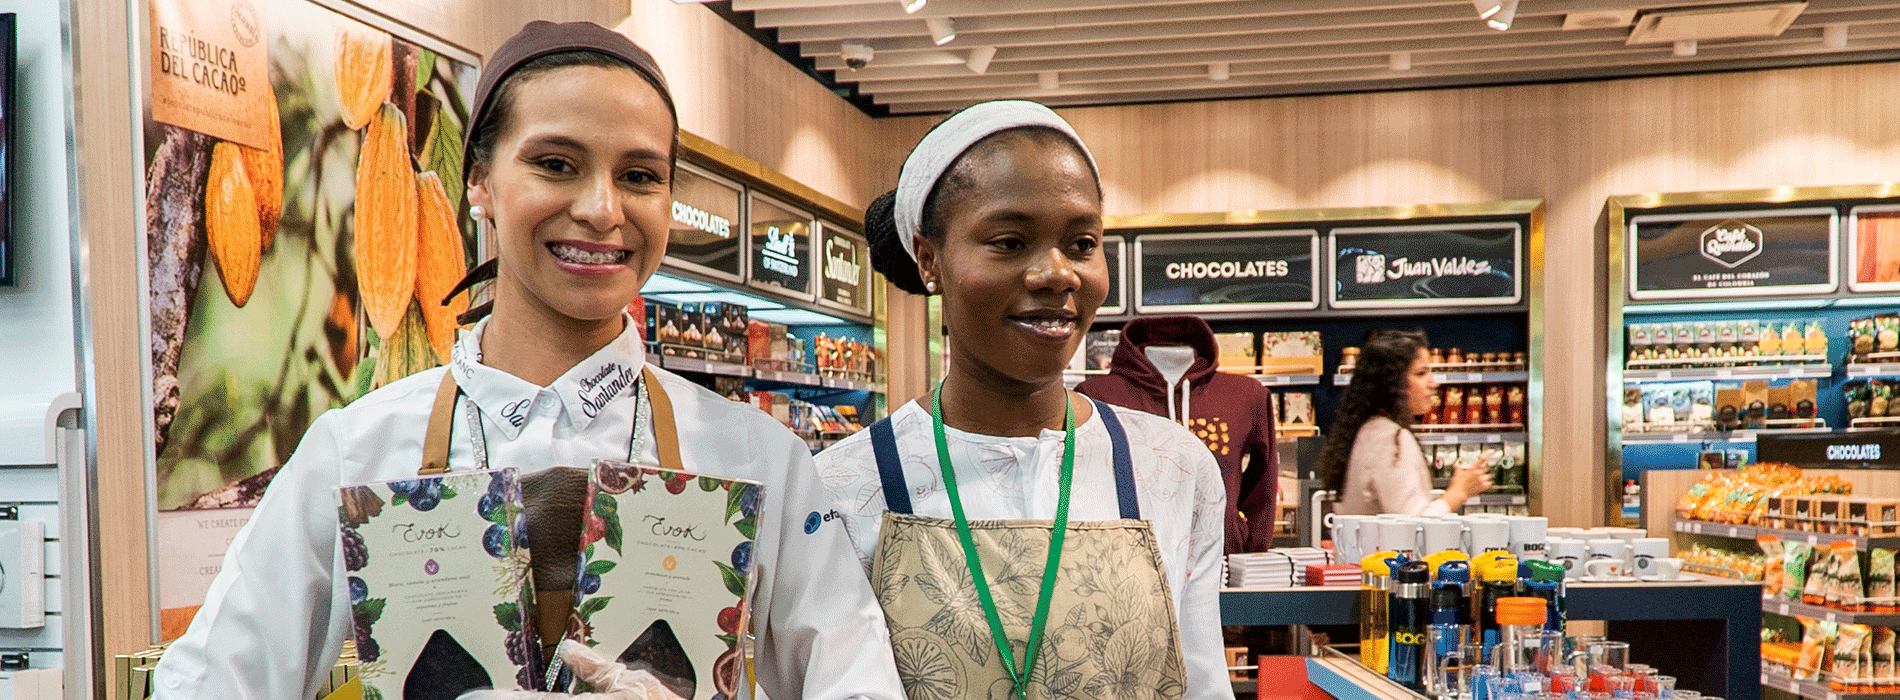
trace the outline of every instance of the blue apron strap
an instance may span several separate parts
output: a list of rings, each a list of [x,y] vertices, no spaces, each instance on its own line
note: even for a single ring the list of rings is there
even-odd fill
[[[1112,446],[1114,475],[1117,491],[1120,515],[1121,519],[1136,520],[1141,519],[1133,475],[1131,455],[1126,435],[1122,425],[1112,408],[1099,400],[1091,398],[1110,436]]]
[[[895,513],[908,515],[912,513],[908,490],[890,418],[886,417],[872,424],[869,428],[871,440],[888,510]]]

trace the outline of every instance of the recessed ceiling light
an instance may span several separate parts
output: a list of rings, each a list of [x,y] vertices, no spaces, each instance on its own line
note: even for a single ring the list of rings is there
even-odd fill
[[[982,46],[971,49],[966,65],[971,71],[977,74],[984,74],[997,52],[996,46]]]
[[[957,35],[954,20],[946,17],[932,17],[925,19],[926,26],[935,44],[940,46],[946,44],[955,39]]]
[[[926,4],[928,0],[897,0],[904,9],[907,14],[913,14],[922,9]]]
[[[1412,67],[1412,58],[1410,52],[1395,52],[1389,55],[1389,65],[1391,70],[1396,71],[1409,71]]]
[[[1230,75],[1230,64],[1226,62],[1209,63],[1208,70],[1208,76],[1210,80],[1217,81],[1224,81],[1229,79]]]
[[[1779,36],[1807,7],[1807,2],[1775,2],[1750,4],[1646,11],[1639,17],[1625,44],[1632,45],[1675,42],[1681,40],[1711,40],[1718,39]]]
[[[1563,30],[1570,31],[1614,28],[1630,26],[1634,21],[1638,8],[1626,8],[1568,13],[1564,19]]]
[[[1845,48],[1848,41],[1849,26],[1844,24],[1826,25],[1823,30],[1823,44],[1826,48],[1835,49]]]
[[[1497,11],[1485,17],[1487,25],[1496,30],[1501,31],[1508,30],[1511,26],[1518,8],[1519,0],[1503,0],[1497,6]]]
[[[1040,88],[1044,90],[1054,90],[1059,86],[1058,71],[1041,71],[1038,75],[1038,83]]]

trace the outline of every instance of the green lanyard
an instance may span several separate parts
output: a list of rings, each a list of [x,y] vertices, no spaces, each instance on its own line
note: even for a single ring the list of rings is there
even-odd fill
[[[943,384],[939,384],[932,403],[933,428],[941,472],[952,507],[961,545],[1004,669],[1011,679],[1013,694],[1019,700],[1026,699],[1029,680],[1039,654],[1061,556],[1067,526],[1075,446],[1075,421],[1072,401],[1065,394],[1064,453],[1059,479],[1059,497],[1053,531],[1035,613],[1033,618],[1024,661],[1019,670],[1010,642],[1002,627],[1000,616],[980,560],[961,501],[949,454],[942,409]]]

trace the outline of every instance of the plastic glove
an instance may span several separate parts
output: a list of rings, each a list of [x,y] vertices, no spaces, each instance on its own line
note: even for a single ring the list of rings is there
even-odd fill
[[[513,690],[478,690],[463,694],[459,700],[684,700],[664,687],[650,672],[630,670],[617,661],[601,656],[585,645],[565,638],[559,645],[560,656],[577,677],[595,688],[595,693],[571,694]]]

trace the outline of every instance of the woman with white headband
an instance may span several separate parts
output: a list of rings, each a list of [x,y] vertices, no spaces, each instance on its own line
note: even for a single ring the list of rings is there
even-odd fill
[[[897,190],[874,201],[866,216],[874,266],[900,288],[915,294],[941,295],[949,349],[948,375],[936,389],[816,457],[821,476],[883,608],[899,675],[911,700],[1089,698],[1231,698],[1217,616],[1225,491],[1215,461],[1193,434],[1164,418],[1098,403],[1064,389],[1062,375],[1106,295],[1101,190],[1093,159],[1069,125],[1049,109],[1030,101],[982,103],[954,115],[927,134],[905,161]],[[839,526],[826,517],[807,520],[807,531]]]

